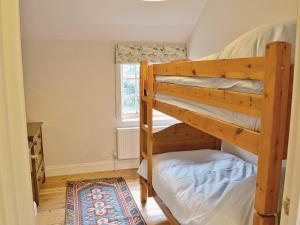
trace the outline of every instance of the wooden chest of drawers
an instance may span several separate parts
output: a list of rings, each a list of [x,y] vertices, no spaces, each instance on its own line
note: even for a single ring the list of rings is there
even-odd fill
[[[31,161],[31,169],[32,185],[34,201],[35,201],[38,206],[39,204],[39,192],[41,184],[45,182],[45,172],[44,155],[43,151],[42,130],[42,123],[38,122],[34,123],[27,123],[27,128],[29,145]]]

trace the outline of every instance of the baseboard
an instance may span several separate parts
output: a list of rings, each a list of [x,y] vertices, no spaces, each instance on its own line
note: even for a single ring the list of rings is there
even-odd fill
[[[87,163],[76,164],[57,166],[46,166],[46,176],[48,177],[66,175],[78,174],[105,171],[119,170],[124,169],[128,169],[137,168],[139,164],[139,159],[133,159],[129,160],[105,160],[97,162]]]

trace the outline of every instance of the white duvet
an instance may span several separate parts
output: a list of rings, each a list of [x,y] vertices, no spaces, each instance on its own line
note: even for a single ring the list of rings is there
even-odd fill
[[[255,190],[255,184],[257,167],[230,154],[219,151],[208,150],[166,153],[154,156],[153,161],[153,187],[156,192],[170,210],[177,220],[183,225],[252,225],[253,206]],[[147,161],[143,160],[139,168],[138,173],[142,176],[147,179]]]

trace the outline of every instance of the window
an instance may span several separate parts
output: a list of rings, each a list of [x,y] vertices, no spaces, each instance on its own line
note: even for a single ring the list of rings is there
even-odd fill
[[[140,98],[139,91],[140,93],[139,86],[140,64],[117,64],[117,97],[118,97],[117,101],[118,115],[120,122],[124,123],[129,122],[136,122],[136,126],[139,119],[139,104]],[[160,112],[154,110],[153,117],[154,121],[159,121],[162,123],[166,123],[169,121],[175,120]]]
[[[120,65],[121,87],[121,116],[122,120],[131,119],[137,119],[139,116],[139,81],[140,65],[138,64],[122,64]]]

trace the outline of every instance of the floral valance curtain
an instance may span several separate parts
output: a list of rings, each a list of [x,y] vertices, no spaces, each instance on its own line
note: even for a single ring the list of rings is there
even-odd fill
[[[183,59],[187,58],[187,49],[185,44],[118,44],[116,47],[116,63],[138,63],[143,60],[147,60],[151,63],[165,63],[174,60],[179,59]]]

